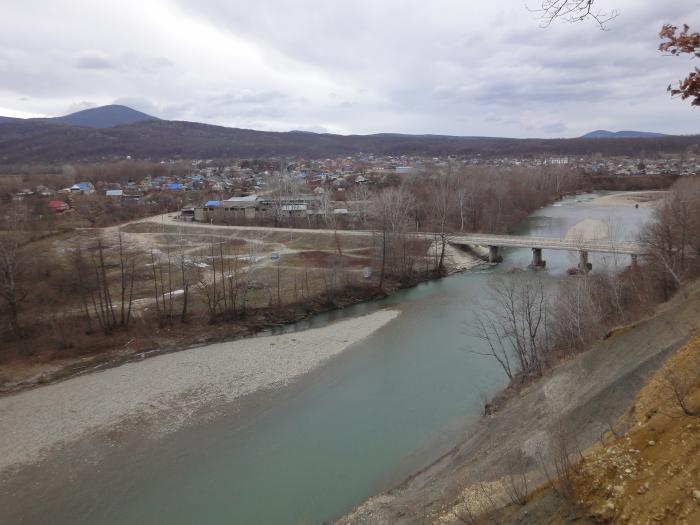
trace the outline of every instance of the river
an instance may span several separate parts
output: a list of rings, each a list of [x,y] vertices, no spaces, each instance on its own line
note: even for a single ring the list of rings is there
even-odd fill
[[[323,315],[284,330],[304,329],[389,306],[399,307],[402,315],[369,337],[287,388],[248,399],[216,414],[207,423],[190,426],[154,439],[146,439],[136,430],[114,438],[121,444],[109,447],[102,442],[84,442],[20,477],[0,493],[0,523],[105,524],[317,524],[337,517],[376,492],[391,486],[453,446],[480,415],[483,396],[492,395],[506,384],[506,378],[494,361],[469,351],[480,347],[481,342],[471,336],[469,324],[476,306],[484,299],[491,274],[526,267],[532,257],[529,249],[504,250],[504,263],[495,267],[484,267],[399,292],[390,297]],[[632,239],[651,210],[594,206],[586,203],[598,195],[592,194],[564,200],[535,212],[521,227],[517,234],[559,238],[572,226],[585,218],[610,220],[616,240]],[[544,251],[548,278],[559,279],[578,261],[575,253]],[[594,269],[615,263],[610,256],[591,256]]]

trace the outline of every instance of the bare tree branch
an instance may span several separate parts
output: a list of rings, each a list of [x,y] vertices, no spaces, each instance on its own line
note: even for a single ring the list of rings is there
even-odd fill
[[[596,0],[540,0],[540,5],[536,8],[527,8],[532,12],[538,14],[542,27],[548,27],[558,18],[570,23],[580,22],[585,20],[590,19],[599,25],[601,29],[605,29],[605,25],[619,15],[619,11],[613,10],[607,11],[595,9]]]

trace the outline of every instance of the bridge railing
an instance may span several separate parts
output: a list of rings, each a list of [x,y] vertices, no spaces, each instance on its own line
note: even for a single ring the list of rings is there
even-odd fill
[[[451,242],[457,243],[506,247],[537,248],[572,251],[583,251],[628,254],[634,255],[643,254],[645,250],[641,244],[629,241],[591,240],[570,240],[531,236],[486,235],[482,234],[459,234],[450,237]]]

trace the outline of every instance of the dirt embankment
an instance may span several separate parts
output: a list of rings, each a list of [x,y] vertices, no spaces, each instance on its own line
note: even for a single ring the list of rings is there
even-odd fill
[[[546,480],[541,468],[543,454],[550,452],[557,437],[564,429],[574,434],[577,448],[584,450],[599,442],[602,436],[625,414],[640,390],[668,357],[687,344],[700,319],[700,284],[696,284],[659,308],[654,316],[617,331],[588,351],[555,368],[547,378],[529,387],[506,403],[498,413],[479,422],[461,444],[433,464],[404,481],[400,486],[370,499],[339,520],[339,524],[452,523],[471,523],[469,513],[474,509],[503,506],[509,502],[506,479],[513,470],[513,457],[519,458],[531,490]],[[579,523],[588,523],[589,515],[564,504],[546,490],[536,501],[517,510],[501,523],[560,523],[557,517],[577,518]],[[684,446],[677,451],[683,454],[698,450],[688,436],[697,429],[687,427],[672,438],[643,433],[639,439],[649,441],[673,439]],[[683,456],[668,458],[663,476],[673,476],[685,464]],[[622,494],[644,490],[645,478],[629,483]],[[631,437],[631,445],[622,437],[625,454],[631,449],[643,451],[646,447]],[[687,494],[694,495],[684,477],[680,482]],[[647,407],[635,410],[646,419]],[[622,461],[623,477],[631,467]],[[634,418],[627,423],[636,426]],[[663,483],[661,476],[654,484]],[[605,483],[599,490],[607,490]]]
[[[629,430],[619,435],[611,434],[591,451],[577,468],[573,484],[576,499],[596,521],[628,523],[689,524],[700,522],[700,335],[697,331],[690,341],[670,358],[641,390],[621,422]]]

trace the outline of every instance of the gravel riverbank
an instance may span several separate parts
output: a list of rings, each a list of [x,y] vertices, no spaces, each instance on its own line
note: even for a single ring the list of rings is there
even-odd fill
[[[175,428],[203,406],[229,402],[258,390],[279,387],[320,365],[324,361],[370,335],[399,315],[397,310],[381,310],[372,314],[342,321],[320,328],[300,332],[219,343],[150,358],[0,398],[0,471],[39,460],[55,447],[63,446],[94,433],[105,430],[133,418],[159,418],[165,414],[170,428]]]

